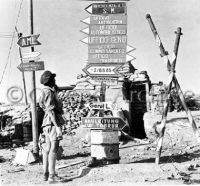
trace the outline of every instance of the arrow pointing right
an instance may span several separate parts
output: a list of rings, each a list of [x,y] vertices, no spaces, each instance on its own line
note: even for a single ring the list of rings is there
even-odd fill
[[[137,49],[129,45],[127,45],[127,53],[129,53],[135,50]]]
[[[39,52],[35,52],[37,51],[33,52],[27,53],[22,54],[22,58],[26,60],[33,60],[42,54]]]

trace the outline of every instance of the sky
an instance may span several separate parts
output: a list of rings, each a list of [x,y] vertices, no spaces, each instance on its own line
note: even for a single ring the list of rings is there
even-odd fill
[[[175,32],[177,27],[181,27],[183,35],[181,36],[177,60],[176,71],[176,75],[183,91],[190,90],[200,94],[200,83],[199,85],[200,69],[199,55],[200,51],[200,0],[130,0],[127,4],[127,12],[128,20],[127,29],[128,44],[137,49],[131,53],[136,59],[132,61],[134,67],[141,71],[146,70],[152,82],[155,83],[162,81],[167,84],[168,76],[166,65],[160,56],[160,52],[146,19],[146,13],[150,14],[159,34],[165,48],[169,53],[169,59],[171,59],[175,40]],[[76,83],[78,74],[84,74],[82,70],[86,65],[88,54],[88,50],[87,45],[79,41],[88,36],[80,31],[88,26],[80,21],[91,15],[84,10],[88,6],[97,1],[71,0],[33,0],[34,24],[34,34],[40,34],[39,41],[41,45],[35,46],[35,51],[41,52],[40,61],[44,61],[45,66],[45,70],[49,70],[57,74],[56,81],[59,86],[65,86]],[[3,79],[0,85],[0,101],[7,102],[6,93],[9,88],[13,86],[18,86],[23,88],[22,79],[22,75],[17,67],[20,63],[19,53],[19,49],[16,36],[11,47],[12,38],[4,38],[3,35],[8,34],[12,34],[17,26],[18,31],[23,33],[23,37],[30,35],[29,7],[28,0],[0,0],[0,80],[3,74]],[[27,92],[31,93],[31,72],[25,72],[27,88]],[[39,80],[43,71],[36,71],[36,88],[42,87]],[[22,53],[28,52],[29,49],[22,48]]]

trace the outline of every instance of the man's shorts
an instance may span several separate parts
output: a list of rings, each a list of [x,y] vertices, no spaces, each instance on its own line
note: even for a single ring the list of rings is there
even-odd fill
[[[59,145],[59,142],[60,138],[59,140],[57,136],[56,127],[54,126],[47,126],[43,128],[43,135],[45,136],[44,143],[42,143],[41,148],[42,146],[42,150],[49,152],[51,147],[51,143],[55,142],[58,145],[56,146],[58,150]]]
[[[47,143],[52,141],[56,141],[57,140],[57,136],[56,127],[54,126],[47,126],[43,128],[43,133],[45,136],[45,142]]]

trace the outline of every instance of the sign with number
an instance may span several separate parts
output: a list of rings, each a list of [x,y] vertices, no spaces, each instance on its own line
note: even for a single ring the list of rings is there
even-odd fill
[[[122,65],[110,64],[92,64],[92,63],[88,65],[83,69],[84,72],[90,76],[105,76],[118,77],[120,75],[118,71],[117,71],[121,66]]]

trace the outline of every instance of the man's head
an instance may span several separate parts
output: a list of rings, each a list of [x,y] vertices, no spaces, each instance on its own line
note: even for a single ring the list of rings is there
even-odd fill
[[[40,82],[42,84],[48,86],[54,86],[55,84],[55,80],[56,74],[55,74],[50,71],[46,71],[41,75]]]

